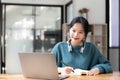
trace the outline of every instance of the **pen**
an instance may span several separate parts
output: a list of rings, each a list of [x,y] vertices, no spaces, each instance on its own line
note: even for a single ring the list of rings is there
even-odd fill
[[[60,62],[66,66],[70,66],[62,61]],[[71,71],[74,72],[74,70]]]

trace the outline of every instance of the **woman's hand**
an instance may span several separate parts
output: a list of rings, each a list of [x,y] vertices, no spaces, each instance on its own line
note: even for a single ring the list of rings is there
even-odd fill
[[[100,73],[100,72],[99,68],[95,68],[91,69],[90,71],[88,71],[87,75],[90,76],[94,76]]]
[[[73,69],[72,67],[65,67],[65,73],[69,74],[70,73],[74,70]]]
[[[72,72],[73,70],[73,68],[68,66],[64,67],[59,67],[58,69],[58,73],[64,74],[68,74]]]

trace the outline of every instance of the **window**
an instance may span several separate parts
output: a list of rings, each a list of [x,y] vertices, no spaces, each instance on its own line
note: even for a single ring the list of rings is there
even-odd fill
[[[3,46],[4,48],[2,54],[3,57],[2,62],[6,65],[2,65],[2,70],[3,68],[2,72],[4,72],[3,70],[6,69],[5,73],[20,73],[21,71],[20,63],[19,62],[18,53],[25,52],[51,52],[51,51],[53,47],[57,42],[62,40],[61,32],[62,16],[61,17],[62,10],[62,6],[49,6],[45,5],[41,6],[19,5],[5,5],[3,8],[4,15],[5,15],[3,19],[4,22],[2,27],[4,28],[3,35],[4,40],[2,48]]]

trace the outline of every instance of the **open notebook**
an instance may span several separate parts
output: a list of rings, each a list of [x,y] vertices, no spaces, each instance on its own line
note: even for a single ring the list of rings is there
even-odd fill
[[[77,69],[77,68],[72,71],[71,73],[67,74],[65,72],[65,67],[61,68],[58,68],[59,73],[63,74],[64,75],[86,75],[88,71],[89,70]]]
[[[56,63],[56,59],[54,55],[49,53],[19,53],[19,57],[22,69],[22,70],[24,77],[29,78],[45,79],[48,80],[58,80],[69,77],[68,75],[59,75],[58,72]]]

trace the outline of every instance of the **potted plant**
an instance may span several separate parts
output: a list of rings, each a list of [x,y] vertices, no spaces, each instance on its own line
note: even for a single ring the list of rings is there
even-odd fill
[[[87,19],[88,19],[88,15],[89,9],[85,8],[83,8],[79,10],[80,15]]]

